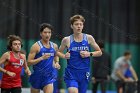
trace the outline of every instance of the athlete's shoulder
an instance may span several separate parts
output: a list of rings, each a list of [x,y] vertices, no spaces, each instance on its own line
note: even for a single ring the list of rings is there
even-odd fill
[[[61,42],[61,46],[60,44],[61,48],[63,46],[64,47],[69,46],[70,40],[70,36],[67,36],[63,38]]]
[[[95,40],[92,35],[88,34],[86,34],[89,44],[92,42],[96,41]]]
[[[58,50],[58,45],[56,43],[52,42],[53,45],[55,50]]]
[[[70,39],[70,36],[67,36],[63,38],[63,40],[67,40]]]
[[[124,59],[123,57],[120,57],[116,59],[115,63],[118,64],[122,64]]]
[[[22,53],[20,53],[20,54],[22,58],[26,58],[26,55]]]
[[[93,38],[93,36],[89,34],[87,34],[85,35],[89,38]]]
[[[66,43],[69,42],[70,38],[70,36],[67,36],[63,38],[62,41],[62,42]]]
[[[51,42],[55,49],[55,47],[59,47],[58,46],[56,43],[52,42]]]
[[[55,46],[57,46],[57,44],[53,42],[51,43]]]
[[[8,59],[10,58],[10,51],[8,51],[4,53],[1,58]]]
[[[31,47],[30,51],[37,51],[37,53],[40,49],[40,47],[38,43],[38,42],[35,42]]]
[[[32,46],[32,48],[36,48],[40,46],[39,45],[38,42],[35,42]]]
[[[10,51],[8,51],[4,53],[3,56],[10,56]]]

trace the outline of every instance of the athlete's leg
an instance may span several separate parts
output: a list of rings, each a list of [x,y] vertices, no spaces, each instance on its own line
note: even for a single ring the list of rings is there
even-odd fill
[[[38,89],[32,88],[31,86],[31,93],[40,93],[40,90]]]
[[[121,86],[119,89],[118,87],[118,92],[116,93],[123,93],[123,88]]]
[[[44,93],[53,93],[53,83],[46,85],[43,89]]]
[[[69,87],[68,89],[68,93],[78,93],[78,88],[74,87]]]
[[[75,80],[65,80],[65,84],[66,83],[68,89],[68,93],[78,93],[78,82]],[[79,91],[79,93],[80,93],[80,92]]]
[[[21,93],[22,92],[21,87],[15,87],[17,88],[12,88],[11,91],[11,93]]]
[[[123,93],[124,91],[124,87],[125,85],[123,81],[117,81],[116,83],[117,89],[117,93]]]
[[[30,91],[32,92],[30,93],[40,93],[41,85],[42,77],[41,79],[41,74],[39,73],[35,73],[35,72],[30,76],[29,81],[30,82],[32,87],[31,87]]]
[[[79,84],[78,91],[79,89],[79,93],[86,93],[88,85],[88,80],[87,79],[83,79]]]
[[[102,93],[106,93],[106,84],[105,80],[101,80],[100,83]]]
[[[5,89],[1,88],[1,93],[10,93],[10,89]]]
[[[92,93],[97,93],[97,90],[99,82],[97,81],[93,83]]]

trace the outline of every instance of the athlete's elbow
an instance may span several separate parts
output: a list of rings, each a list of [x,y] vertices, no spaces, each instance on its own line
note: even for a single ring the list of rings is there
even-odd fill
[[[33,65],[32,62],[33,61],[28,60],[27,64],[29,65],[27,66]]]
[[[103,55],[102,54],[102,51],[99,51],[99,56]]]
[[[28,64],[26,65],[31,66],[31,63],[29,62],[26,63]]]
[[[65,56],[62,52],[58,51],[57,51],[56,55],[61,58],[65,58]]]

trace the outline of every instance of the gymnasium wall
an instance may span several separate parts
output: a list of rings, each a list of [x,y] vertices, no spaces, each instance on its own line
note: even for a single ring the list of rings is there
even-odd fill
[[[140,63],[139,61],[140,45],[139,46],[140,40],[140,25],[139,27],[140,21],[140,14],[139,10],[140,6],[139,7],[140,1],[138,0],[60,0],[5,0],[0,0],[0,57],[5,51],[6,53],[7,36],[11,34],[15,34],[21,36],[21,37],[24,41],[24,45],[23,49],[28,53],[31,46],[35,42],[40,39],[39,30],[39,26],[40,24],[45,22],[49,23],[53,25],[54,29],[52,36],[52,41],[56,42],[59,46],[63,37],[70,35],[72,32],[70,27],[69,18],[74,15],[76,14],[80,14],[84,16],[86,20],[83,33],[91,34],[95,39],[96,40],[104,40],[105,44],[105,47],[106,51],[110,53],[112,58],[112,67],[115,59],[122,55],[125,50],[129,50],[131,51],[133,56],[132,60],[132,64],[138,75],[140,80],[140,73],[137,73],[140,71],[139,67]],[[62,59],[60,63],[62,67],[58,74],[60,83],[60,88],[64,88],[65,86],[64,82],[60,82],[64,80],[62,80],[63,73],[66,66],[66,61]],[[29,87],[30,86],[27,82],[26,77],[23,77],[25,81],[25,87]],[[109,89],[114,89],[114,85],[112,83],[109,87]],[[89,87],[90,89],[91,87],[91,83]]]

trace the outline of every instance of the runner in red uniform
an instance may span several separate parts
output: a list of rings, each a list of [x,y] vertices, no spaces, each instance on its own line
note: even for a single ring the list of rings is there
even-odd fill
[[[26,62],[26,58],[25,54],[21,53],[22,41],[20,37],[19,36],[11,35],[7,38],[9,39],[8,43],[8,47],[7,47],[9,51],[8,51],[2,55],[2,57],[0,59],[0,65],[3,64],[4,64],[4,68],[1,68],[0,66],[0,71],[3,72],[2,82],[1,87],[1,93],[21,93],[21,79],[20,75],[22,68],[22,66],[24,66],[26,74],[28,75],[32,74],[31,73],[28,67]]]

